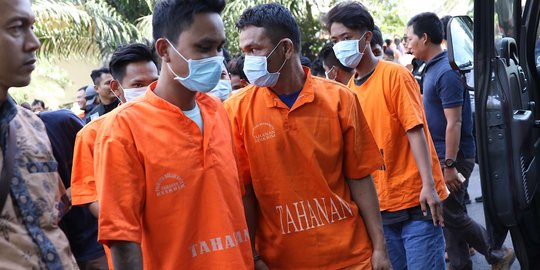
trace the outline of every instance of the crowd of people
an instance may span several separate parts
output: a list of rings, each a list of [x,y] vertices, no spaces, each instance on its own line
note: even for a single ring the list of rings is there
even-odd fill
[[[287,8],[274,2],[246,9],[235,24],[239,32],[239,46],[243,55],[231,58],[224,48],[226,40],[221,13],[225,7],[225,0],[158,0],[152,17],[154,47],[139,43],[124,44],[114,51],[107,66],[94,70],[90,75],[93,83],[77,90],[77,102],[83,112],[78,116],[67,110],[47,111],[44,102],[37,100],[23,109],[9,95],[9,88],[28,85],[40,45],[32,27],[35,20],[29,0],[0,0],[0,56],[5,60],[0,63],[0,146],[2,150],[0,188],[0,269],[420,269],[472,269],[471,251],[481,252],[493,269],[508,269],[515,258],[512,248],[491,246],[485,229],[467,215],[465,194],[468,180],[474,167],[475,149],[471,103],[461,74],[451,69],[444,46],[446,22],[433,13],[420,13],[409,20],[403,40],[386,40],[366,7],[357,1],[337,3],[324,17],[323,23],[331,38],[313,62],[301,55],[301,34],[295,18]]]

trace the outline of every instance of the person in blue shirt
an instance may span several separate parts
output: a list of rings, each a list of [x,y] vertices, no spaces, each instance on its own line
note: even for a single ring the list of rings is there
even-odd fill
[[[74,206],[65,215],[59,223],[60,228],[63,230],[67,237],[74,256],[80,269],[104,270],[108,269],[107,260],[103,246],[97,242],[97,219],[91,213],[87,207],[79,206]],[[65,187],[69,189],[71,182],[71,172],[73,160],[73,153],[76,135],[79,130],[84,126],[84,122],[77,116],[69,110],[58,110],[52,111],[42,112],[38,115],[43,122],[52,147],[54,157],[58,164],[58,172]]]
[[[472,269],[472,263],[469,252],[469,246],[473,247],[484,256],[493,269],[507,269],[511,265],[515,258],[513,250],[509,248],[489,246],[486,229],[467,215],[466,209],[463,203],[465,191],[463,183],[469,178],[473,170],[475,162],[475,144],[473,134],[472,116],[470,98],[468,93],[465,89],[465,83],[458,72],[452,69],[448,60],[447,53],[441,46],[444,32],[442,23],[434,13],[427,12],[416,15],[407,23],[407,32],[408,46],[416,58],[426,62],[425,73],[423,80],[423,102],[427,118],[428,125],[443,171],[445,182],[451,194],[443,203],[446,247],[449,260],[449,269]]]

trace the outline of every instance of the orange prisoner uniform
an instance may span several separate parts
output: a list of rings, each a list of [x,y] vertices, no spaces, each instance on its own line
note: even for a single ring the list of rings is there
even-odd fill
[[[230,128],[225,111],[219,101],[204,94],[197,94],[196,99],[201,111],[204,124],[204,137],[198,126],[177,107],[160,98],[153,93],[156,83],[152,83],[143,97],[111,112],[103,122],[96,141],[95,152],[95,177],[102,180],[97,182],[100,207],[99,230],[99,240],[106,244],[112,239],[142,243],[143,260],[145,269],[249,269],[253,266],[250,242],[241,199],[241,188],[234,156]]]
[[[259,205],[257,236],[257,249],[271,269],[337,269],[369,262],[372,248],[364,223],[352,198],[346,179],[357,179],[367,176],[382,165],[382,160],[355,95],[346,88],[335,82],[311,76],[309,69],[305,68],[306,82],[294,105],[290,110],[269,88],[249,86],[228,99],[225,103],[231,121],[241,169],[241,178],[248,184],[252,183]]]
[[[105,117],[104,116],[92,121],[79,131],[76,137],[72,170],[72,180],[71,185],[72,201],[73,205],[82,205],[97,201],[96,185],[95,183],[93,162],[94,158],[94,146],[97,133]]]
[[[398,64],[380,60],[372,75],[360,86],[356,86],[354,76],[349,82],[348,87],[357,94],[365,116],[378,146],[383,156],[385,165],[373,174],[374,180],[378,194],[381,212],[386,210],[391,212],[406,209],[420,205],[419,198],[422,187],[422,182],[419,171],[410,146],[406,132],[422,124],[427,141],[431,156],[436,190],[441,200],[447,199],[448,195],[435,149],[427,125],[419,88],[414,76],[404,67]]]

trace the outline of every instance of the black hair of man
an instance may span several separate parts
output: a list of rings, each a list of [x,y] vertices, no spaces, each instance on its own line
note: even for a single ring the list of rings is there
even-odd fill
[[[45,104],[44,101],[38,99],[34,99],[32,103],[32,106],[41,105],[42,108],[45,108]]]
[[[442,43],[443,37],[444,32],[442,23],[435,13],[429,12],[425,12],[416,15],[408,21],[407,28],[412,26],[414,34],[419,37],[422,37],[424,33],[428,36],[431,42],[437,45]]]
[[[311,68],[312,62],[308,57],[304,56],[300,56],[301,65],[306,67]]]
[[[401,39],[399,38],[394,38],[394,44],[399,45],[401,43]]]
[[[228,49],[224,48],[222,48],[222,52],[224,59],[225,64],[229,63],[232,59],[232,58]]]
[[[270,3],[256,6],[245,10],[236,24],[236,26],[240,31],[250,26],[252,26],[264,28],[265,32],[271,40],[275,47],[281,39],[288,38],[292,40],[295,52],[299,53],[301,48],[301,36],[299,27],[295,19],[290,11],[282,5],[275,3]]]
[[[447,40],[447,30],[448,24],[452,16],[448,15],[445,16],[440,19],[440,20],[443,26],[443,36],[444,40]]]
[[[378,26],[375,26],[373,31],[371,32],[373,33],[370,45],[373,47],[373,46],[378,44],[379,45],[382,47],[384,46],[384,43],[381,30],[380,29]]]
[[[369,31],[373,31],[375,27],[374,21],[372,15],[368,11],[364,5],[358,2],[352,1],[347,2],[340,2],[329,11],[325,17],[324,20],[327,30],[329,31],[333,23],[341,23],[346,27],[350,29],[355,30],[362,32]]]
[[[325,75],[325,71],[323,66],[323,62],[321,58],[319,57],[312,62],[311,74],[315,76],[323,76]]]
[[[243,69],[245,57],[243,54],[231,60],[228,64],[227,68],[230,74],[239,76],[242,80],[248,81],[247,77],[244,72]]]
[[[392,40],[390,39],[385,39],[384,41],[386,45],[386,46],[390,46],[392,44]]]
[[[322,61],[323,64],[330,68],[332,67],[336,67],[345,71],[349,73],[353,71],[353,68],[347,67],[342,64],[337,58],[335,55],[333,48],[333,44],[332,43],[328,43],[323,46],[323,47],[319,53],[319,57]]]
[[[166,38],[174,44],[182,32],[186,29],[190,27],[194,20],[194,15],[202,13],[216,13],[221,14],[225,6],[225,0],[161,0],[155,5],[152,22],[154,40],[158,40],[160,38]]]
[[[110,72],[108,68],[104,67],[98,69],[92,70],[91,75],[90,75],[92,80],[94,84],[94,85],[98,85],[100,82],[102,74],[110,74]]]
[[[109,64],[109,69],[113,77],[118,81],[122,81],[125,75],[127,66],[132,63],[145,62],[152,62],[157,65],[157,61],[152,52],[150,47],[141,43],[130,43],[132,44],[123,45],[119,47],[114,51]]]

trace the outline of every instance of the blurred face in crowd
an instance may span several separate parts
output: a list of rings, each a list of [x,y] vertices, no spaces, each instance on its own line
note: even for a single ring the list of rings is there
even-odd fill
[[[31,9],[31,4],[30,0],[0,0],[0,87],[6,89],[10,87],[21,87],[30,84],[31,73],[34,69],[36,60],[35,51],[40,47],[40,43],[33,31],[33,27],[35,20],[34,14]]]
[[[378,44],[376,44],[371,47],[373,53],[377,58],[382,59],[384,54],[383,52],[383,48]]]
[[[113,102],[116,98],[116,97],[111,90],[110,85],[111,82],[113,78],[111,74],[107,73],[103,73],[97,80],[97,84],[95,85],[95,89],[98,94],[100,99],[102,103],[107,104],[109,104]]]
[[[32,106],[32,111],[36,113],[38,113],[43,111],[46,109],[39,103],[37,103]]]
[[[86,107],[86,93],[85,88],[77,90],[77,94],[76,99],[80,109],[84,110]]]
[[[238,90],[246,86],[247,84],[244,80],[243,81],[239,75],[233,75],[231,74],[230,76],[231,80],[232,90]]]

